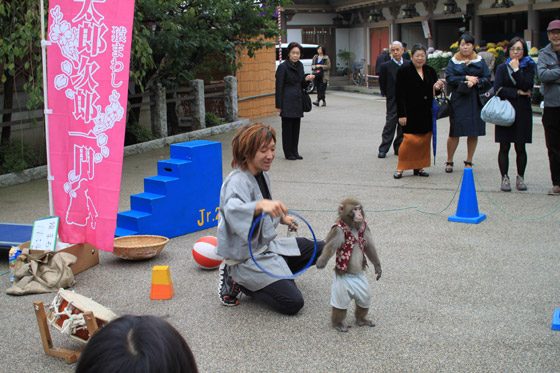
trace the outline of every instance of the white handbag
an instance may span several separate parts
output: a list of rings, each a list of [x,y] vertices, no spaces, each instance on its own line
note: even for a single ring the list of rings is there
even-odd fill
[[[511,104],[508,100],[502,100],[498,95],[501,89],[500,87],[495,94],[484,106],[481,112],[481,119],[486,122],[492,123],[501,126],[510,127],[514,123],[515,119],[515,110]]]

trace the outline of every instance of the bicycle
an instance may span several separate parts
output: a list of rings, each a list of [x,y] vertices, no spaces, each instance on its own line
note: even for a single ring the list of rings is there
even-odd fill
[[[358,85],[358,86],[363,84],[364,81],[365,83],[365,78],[361,71],[364,65],[365,59],[362,59],[361,62],[354,62],[353,66],[352,79],[353,84]]]

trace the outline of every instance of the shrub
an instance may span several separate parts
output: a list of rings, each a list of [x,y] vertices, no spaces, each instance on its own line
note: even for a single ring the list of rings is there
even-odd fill
[[[40,158],[36,151],[28,145],[19,140],[14,140],[6,145],[0,146],[0,174],[16,172],[20,172],[26,169],[38,166],[41,163]]]
[[[206,112],[205,117],[206,128],[207,127],[211,127],[223,124],[226,122],[221,121],[219,117],[215,114],[211,112]]]
[[[149,129],[137,123],[133,123],[129,124],[127,122],[125,137],[125,146],[150,141],[155,138]]]

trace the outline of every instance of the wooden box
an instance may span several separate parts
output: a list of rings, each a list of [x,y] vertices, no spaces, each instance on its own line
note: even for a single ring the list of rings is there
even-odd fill
[[[73,245],[61,250],[56,251],[59,252],[66,252],[76,256],[77,260],[74,264],[70,266],[74,275],[82,272],[89,268],[94,266],[99,263],[99,250],[87,243],[77,244]],[[21,248],[30,248],[30,240],[20,245]],[[40,250],[30,250],[30,254],[40,254],[44,252]]]

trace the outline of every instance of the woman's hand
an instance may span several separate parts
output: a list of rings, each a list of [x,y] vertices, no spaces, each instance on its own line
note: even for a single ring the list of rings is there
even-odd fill
[[[467,74],[466,79],[467,85],[470,89],[471,88],[475,85],[479,83],[478,77],[476,76],[468,76]]]
[[[281,224],[289,226],[289,229],[292,231],[297,231],[298,227],[297,223],[295,223],[295,218],[291,216],[285,215],[287,216],[283,216],[280,221]]]
[[[529,96],[530,98],[531,94],[531,91],[529,90],[525,91],[519,90],[517,90],[517,95],[522,96]]]
[[[512,58],[509,64],[512,68],[514,71],[519,69],[519,60],[517,59]]]
[[[440,91],[444,88],[445,84],[443,80],[441,79],[437,79],[439,80],[435,83],[434,84],[434,90],[438,90]]]
[[[400,117],[402,118],[398,118],[398,121],[400,125],[404,127],[405,125],[406,127],[407,121],[407,117]]]
[[[307,81],[313,80],[315,77],[315,75],[310,75],[312,74],[308,75],[307,75],[305,79]]]
[[[276,200],[261,199],[257,203],[255,209],[254,216],[258,216],[264,213],[268,214],[274,217],[283,216],[283,220],[288,213],[287,207],[280,201]]]

